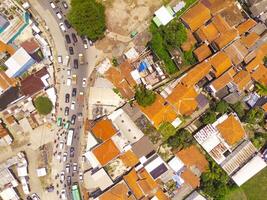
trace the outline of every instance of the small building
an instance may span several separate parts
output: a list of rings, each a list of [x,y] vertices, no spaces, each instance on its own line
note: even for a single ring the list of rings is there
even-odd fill
[[[10,77],[17,77],[21,75],[29,69],[35,62],[33,58],[21,47],[5,62],[5,64],[8,68],[6,72],[6,74]]]
[[[40,46],[37,41],[33,38],[29,39],[25,41],[20,44],[22,48],[24,48],[29,55],[37,62],[38,62],[42,61],[43,57],[42,50],[41,52]]]
[[[169,7],[162,6],[162,7],[158,9],[155,13],[155,18],[154,16],[153,21],[158,27],[162,25],[164,26],[168,24],[174,17],[173,18],[174,13],[172,9],[168,6]]]
[[[8,77],[4,71],[0,71],[0,94],[1,94],[13,86],[17,85],[16,84],[16,80],[12,78]]]
[[[96,188],[98,187],[99,188],[103,191],[112,185],[113,185],[113,182],[103,168],[101,169],[96,172],[92,174],[92,178]],[[92,180],[87,180],[90,181]]]
[[[19,200],[20,198],[16,192],[12,187],[8,187],[4,189],[0,192],[0,197],[4,200]]]
[[[206,200],[206,198],[205,198],[200,194],[196,191],[194,191],[194,192],[189,195],[189,196],[184,199],[186,200]]]
[[[39,168],[36,170],[37,174],[38,177],[42,177],[47,175],[47,171],[46,168]]]
[[[10,24],[10,23],[6,18],[5,16],[1,15],[0,16],[0,32],[4,31]]]

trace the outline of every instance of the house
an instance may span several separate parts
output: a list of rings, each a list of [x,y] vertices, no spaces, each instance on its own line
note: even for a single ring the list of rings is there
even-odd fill
[[[253,17],[257,17],[261,15],[266,11],[265,9],[267,6],[267,0],[263,0],[259,1],[252,3],[250,7],[249,8],[250,12],[251,12]]]
[[[164,26],[168,24],[174,17],[173,18],[174,14],[174,11],[169,7],[168,7],[163,6],[159,8],[155,13],[155,18],[154,16],[153,21],[158,27],[162,25]]]
[[[235,29],[233,28],[223,33],[217,38],[213,41],[213,46],[217,48],[219,50],[223,49],[225,47],[238,37],[238,31]]]
[[[104,142],[105,141],[109,139],[114,135],[118,132],[117,131],[114,127],[111,121],[112,120],[106,119],[101,119],[100,121],[96,122],[96,123],[91,130],[95,137],[99,139]]]
[[[236,75],[234,75],[232,83],[233,83],[238,91],[239,92],[241,93],[245,91],[246,90],[247,90],[252,86],[252,82],[250,73],[244,70],[239,71]]]
[[[211,15],[210,11],[205,5],[201,3],[198,3],[192,7],[184,14],[183,14],[181,18],[185,25],[193,32],[195,31],[208,21],[210,18],[211,20]]]
[[[4,31],[10,24],[10,23],[6,18],[5,16],[1,15],[0,16],[0,32]]]
[[[256,32],[252,32],[248,34],[249,35],[243,36],[241,38],[241,43],[248,49],[252,47],[260,38],[260,37]]]
[[[231,60],[230,59],[226,53],[222,51],[220,51],[212,57],[210,59],[210,63],[214,72],[215,77],[219,77],[222,74],[228,69],[232,66]]]
[[[20,44],[22,48],[24,48],[27,53],[37,62],[38,62],[42,61],[43,57],[42,50],[41,52],[40,46],[37,41],[33,38],[29,39],[25,41]]]
[[[31,67],[35,62],[33,58],[21,47],[5,62],[5,66],[6,65],[8,69],[7,68],[6,74],[10,77],[17,77],[21,75]]]
[[[1,94],[13,86],[13,88],[16,84],[16,80],[13,78],[8,77],[4,71],[0,71],[0,94]]]
[[[140,160],[144,163],[147,160],[156,152],[155,148],[147,136],[144,136],[138,141],[132,145],[132,150],[133,152],[138,158]]]
[[[194,54],[198,60],[200,62],[204,60],[210,56],[212,55],[212,53],[210,49],[207,44],[204,43],[193,51]]]
[[[0,145],[10,145],[13,141],[12,137],[10,135],[8,129],[6,129],[0,122]]]
[[[245,45],[244,45],[240,39],[238,39],[232,43],[223,50],[228,56],[231,60],[233,64],[233,65],[238,66],[242,63],[249,52]]]
[[[246,33],[255,26],[257,25],[257,22],[250,18],[249,19],[237,26],[237,29],[239,33],[239,35],[241,35],[245,33]]]

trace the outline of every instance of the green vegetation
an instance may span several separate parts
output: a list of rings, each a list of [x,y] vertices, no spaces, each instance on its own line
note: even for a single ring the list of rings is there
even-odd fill
[[[48,97],[42,96],[38,97],[34,100],[34,105],[36,108],[39,114],[43,115],[47,115],[48,114],[52,111],[53,107],[53,105],[51,101]]]
[[[238,102],[236,103],[231,105],[231,107],[238,116],[240,119],[244,117],[245,113],[245,108],[242,102]]]
[[[259,83],[256,83],[256,89],[257,93],[261,96],[267,96],[267,86],[263,85]]]
[[[169,122],[165,122],[161,124],[159,128],[159,132],[160,132],[162,136],[164,141],[165,141],[170,137],[174,135],[175,135],[176,131],[175,127],[170,123]]]
[[[100,3],[95,0],[72,0],[71,3],[71,8],[69,12],[67,17],[73,27],[75,28],[79,35],[83,35],[86,36],[92,40],[96,40],[101,38],[105,35],[104,34],[106,28],[105,17],[105,7]]]
[[[188,130],[184,129],[179,129],[176,133],[168,138],[167,142],[170,147],[172,147],[172,149],[177,149],[179,150],[188,147],[194,143],[194,140],[191,133]]]
[[[2,65],[1,67],[0,65],[0,71],[6,71],[8,68],[6,66]]]
[[[196,63],[197,61],[193,54],[193,47],[192,49],[183,53],[183,63],[186,65],[192,65]]]
[[[260,149],[266,144],[267,140],[267,133],[263,133],[258,132],[254,133],[253,139],[252,137],[251,140],[254,146],[258,149]]]
[[[215,122],[216,120],[216,113],[213,111],[209,111],[202,117],[201,118],[201,122],[206,125],[209,124],[211,124]]]
[[[264,121],[264,117],[265,113],[261,108],[257,107],[255,108],[254,108],[248,111],[244,117],[244,121],[251,124],[259,124],[263,122]]]
[[[146,89],[143,85],[136,88],[135,99],[136,99],[138,104],[144,107],[148,106],[154,103],[156,99],[156,94],[151,90]]]
[[[223,114],[227,112],[229,108],[229,105],[226,101],[222,100],[220,101],[216,104],[214,109],[216,113],[217,112],[221,114]]]
[[[208,158],[209,164],[209,170],[206,172],[202,173],[201,178],[201,189],[204,193],[217,200],[222,199],[224,199],[224,197],[229,191],[231,187],[228,183],[229,182],[229,178],[228,176],[218,164],[210,158]]]

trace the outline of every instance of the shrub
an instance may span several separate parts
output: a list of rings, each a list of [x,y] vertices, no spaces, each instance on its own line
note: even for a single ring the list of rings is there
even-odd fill
[[[156,94],[151,90],[146,89],[143,85],[141,86],[140,86],[136,88],[135,99],[136,99],[138,104],[144,107],[148,106],[154,103],[156,99]]]
[[[52,111],[53,107],[53,105],[49,98],[48,97],[40,96],[41,97],[37,97],[34,101],[34,105],[36,108],[39,114],[43,115],[47,115],[48,114]]]
[[[161,124],[159,128],[159,131],[163,137],[163,140],[166,141],[169,137],[173,136],[176,132],[176,130],[174,126],[170,123],[169,122],[165,122]]]
[[[208,111],[201,119],[202,123],[205,124],[205,125],[214,123],[216,120],[216,113],[212,111]]]

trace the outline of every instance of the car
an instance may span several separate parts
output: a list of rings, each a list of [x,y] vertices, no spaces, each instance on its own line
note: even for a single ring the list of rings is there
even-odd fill
[[[73,55],[74,53],[73,47],[69,47],[69,51],[70,55]]]
[[[65,107],[64,114],[66,116],[70,115],[69,114],[69,107]]]
[[[69,29],[71,28],[71,25],[68,20],[65,19],[64,22],[65,26]]]
[[[90,46],[93,46],[94,45],[92,40],[90,40],[88,41]]]
[[[72,97],[75,97],[77,93],[77,89],[75,88],[73,88],[72,91]]]
[[[52,2],[50,2],[50,6],[54,9],[56,8],[55,4]]]
[[[85,49],[88,49],[88,44],[86,39],[83,39],[83,45]]]
[[[28,197],[27,195],[26,200],[32,200],[32,199],[29,195]]]
[[[72,115],[71,120],[71,124],[74,125],[76,120],[76,115]]]
[[[67,75],[70,76],[71,74],[71,69],[67,69]]]
[[[72,79],[71,78],[67,78],[66,84],[67,86],[71,86]]]
[[[83,164],[86,160],[86,159],[85,155],[82,155],[81,160]]]
[[[62,17],[62,16],[60,12],[57,12],[56,14],[59,20],[60,19],[61,21]]]
[[[72,102],[70,108],[71,110],[75,110],[75,103],[77,102],[73,101]]]
[[[63,157],[63,162],[66,162],[67,158],[67,152],[64,152]]]
[[[86,87],[86,78],[83,78],[82,83],[82,87]]]
[[[66,190],[64,188],[62,191],[61,189],[60,197],[62,200],[66,200],[67,198],[66,194]]]
[[[69,35],[67,34],[66,33],[65,38],[66,41],[69,45],[71,42],[71,40]]]
[[[59,23],[60,29],[64,32],[66,32],[66,29],[63,23],[61,23],[63,22]]]
[[[78,165],[76,164],[78,163],[73,163],[73,172],[77,172]]]
[[[35,193],[34,192],[31,196],[32,200],[40,200],[40,197]]]
[[[78,113],[78,120],[81,121],[83,116],[82,113]]]
[[[54,191],[54,187],[55,186],[51,185],[45,188],[47,192],[53,192]]]
[[[83,181],[83,172],[79,172],[79,180],[82,181]]]
[[[78,40],[75,34],[73,32],[71,35],[74,42],[75,44]]]
[[[70,97],[71,96],[67,93],[66,95],[65,93],[65,103],[69,103]]]
[[[66,173],[70,173],[70,165],[68,163],[65,168],[66,172]]]
[[[64,128],[67,129],[71,128],[70,127],[70,122],[68,121],[66,121],[65,125],[64,123]]]
[[[74,59],[73,61],[74,65],[74,69],[78,69],[78,59]]]
[[[73,146],[72,148],[71,146],[70,151],[70,157],[74,157],[74,151],[75,151]]]
[[[68,3],[67,5],[66,1],[62,1],[62,4],[65,9],[69,8],[68,7]]]
[[[63,149],[64,146],[64,142],[62,140],[59,144],[59,148],[62,149]]]
[[[71,184],[71,176],[68,176],[67,179],[67,185],[70,186]]]
[[[62,63],[63,59],[62,61],[62,56],[58,56],[58,63]]]
[[[60,174],[60,180],[63,181],[65,180],[65,172],[63,170]]]

